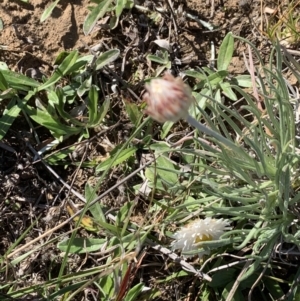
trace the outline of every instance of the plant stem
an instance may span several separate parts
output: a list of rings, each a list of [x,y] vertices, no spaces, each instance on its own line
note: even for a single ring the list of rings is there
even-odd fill
[[[238,152],[239,153],[241,153],[240,148],[231,141],[221,135],[217,132],[216,132],[211,129],[200,123],[194,118],[190,115],[188,115],[186,119],[187,122],[194,127],[200,131],[208,135],[213,137],[231,149]]]

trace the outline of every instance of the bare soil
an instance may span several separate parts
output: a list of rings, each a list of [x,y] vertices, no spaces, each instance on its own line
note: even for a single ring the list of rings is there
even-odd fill
[[[90,1],[86,0],[80,0],[70,1],[64,0],[60,1],[58,6],[54,9],[52,15],[41,24],[40,18],[45,8],[49,5],[47,1],[39,0],[33,0],[28,4],[17,1],[6,0],[1,6],[0,17],[4,24],[4,28],[1,32],[0,37],[0,45],[3,49],[1,52],[1,59],[5,61],[10,67],[14,67],[19,71],[26,71],[26,68],[32,68],[33,64],[46,68],[48,63],[51,67],[57,54],[64,50],[77,49],[83,53],[85,49],[83,42],[90,45],[92,41],[92,36],[84,36],[82,29],[82,25],[88,12],[87,7]]]
[[[64,50],[78,49],[82,54],[90,51],[87,47],[98,43],[110,36],[109,31],[102,31],[96,30],[88,36],[84,35],[82,29],[84,21],[88,13],[89,0],[77,0],[73,1],[61,0],[48,19],[41,24],[40,17],[48,5],[47,1],[39,0],[33,0],[28,4],[17,1],[4,0],[1,6],[0,16],[5,28],[1,31],[0,40],[0,59],[17,71],[24,72],[29,68],[36,67],[47,70],[53,63],[58,54]],[[249,6],[240,4],[247,1],[230,0],[226,1],[216,1],[213,7],[209,1],[195,1],[183,2],[183,10],[218,27],[217,31],[211,32],[189,19],[178,20],[179,32],[172,35],[182,34],[185,38],[185,42],[194,50],[194,61],[205,63],[203,59],[210,56],[209,50],[211,39],[218,45],[226,32],[231,31],[236,34],[251,39],[253,26],[248,14],[257,15],[256,4]],[[118,30],[129,37],[133,35],[130,28],[119,27],[111,33],[115,34]],[[241,74],[244,70],[243,63],[238,64],[237,59],[234,70]],[[189,51],[181,40],[181,47],[185,52]],[[237,48],[236,56],[239,57],[243,49]],[[141,14],[134,9],[132,14]],[[133,42],[128,39],[126,44],[132,44],[127,42]]]

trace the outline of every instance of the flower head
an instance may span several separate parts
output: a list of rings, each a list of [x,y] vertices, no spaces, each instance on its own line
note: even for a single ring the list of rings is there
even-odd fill
[[[224,232],[224,230],[228,229],[229,224],[229,220],[218,219],[214,219],[210,218],[203,219],[198,219],[189,223],[173,235],[173,237],[175,240],[172,244],[172,250],[180,250],[184,252],[192,251],[199,249],[199,243],[205,241],[218,240]],[[199,254],[200,259],[204,254],[209,254],[209,251],[204,251]],[[183,257],[187,258],[192,256],[187,255],[183,255]]]
[[[162,78],[153,79],[149,84],[146,84],[146,88],[147,92],[143,95],[143,100],[147,102],[148,108],[144,111],[157,121],[162,123],[168,121],[177,122],[179,119],[188,117],[188,110],[193,100],[190,88],[185,84],[181,78],[175,78],[170,74],[166,73]]]

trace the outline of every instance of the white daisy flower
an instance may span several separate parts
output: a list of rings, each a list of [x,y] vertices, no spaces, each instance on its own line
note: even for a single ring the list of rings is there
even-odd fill
[[[172,236],[175,240],[172,244],[172,250],[180,250],[183,252],[187,252],[197,250],[202,246],[198,244],[204,241],[218,240],[230,224],[228,220],[220,219],[213,219],[209,217],[204,219],[198,219],[191,222],[183,227]],[[207,250],[202,252],[202,251],[198,254],[200,258],[204,255],[211,253]],[[194,255],[183,255],[184,258],[192,257]]]

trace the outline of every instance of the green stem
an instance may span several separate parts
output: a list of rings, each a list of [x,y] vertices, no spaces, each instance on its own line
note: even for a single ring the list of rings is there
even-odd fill
[[[237,146],[234,143],[223,136],[202,124],[200,123],[194,118],[190,115],[188,115],[186,119],[187,122],[191,125],[196,128],[201,132],[213,137],[231,149],[238,152],[239,153],[241,153],[241,149]]]

